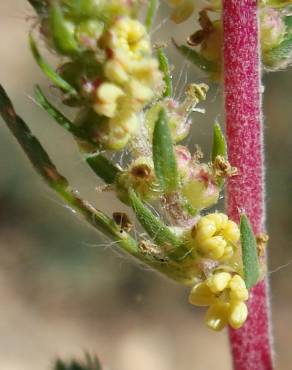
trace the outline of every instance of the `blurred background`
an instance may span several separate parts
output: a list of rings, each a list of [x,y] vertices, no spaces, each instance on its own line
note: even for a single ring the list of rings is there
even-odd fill
[[[188,290],[171,282],[122,255],[62,204],[61,200],[47,188],[33,170],[12,136],[1,121],[0,132],[0,368],[7,370],[50,370],[57,355],[65,358],[82,357],[85,350],[96,353],[106,369],[119,370],[210,370],[231,370],[231,363],[226,332],[214,333],[205,328],[203,321],[204,310],[190,306],[187,300]],[[271,297],[277,365],[278,370],[292,369],[292,309],[292,130],[292,69],[287,71],[264,75],[264,104],[267,183],[267,221],[270,238],[269,249],[269,275],[271,283]],[[44,87],[49,86],[28,51],[27,34],[33,22],[32,12],[25,0],[2,1],[0,3],[0,53],[1,59],[0,80],[12,97],[17,110],[46,148],[59,169],[83,195],[107,213],[123,209],[120,203],[113,200],[112,194],[102,194],[95,190],[99,184],[94,176],[82,161],[71,137],[54,123],[32,100],[34,83],[38,83]],[[217,119],[223,123],[221,90],[216,86],[211,88],[206,106],[206,115],[195,114],[190,144],[191,149],[198,143],[209,156],[213,121]],[[182,86],[188,81],[207,81],[194,67],[184,62],[171,47],[168,54],[177,68],[175,83],[177,98],[182,92]],[[166,11],[162,6],[152,38],[157,41],[169,41],[173,28],[166,18]],[[194,25],[191,21],[176,29],[175,39],[182,41]],[[47,93],[54,100],[54,92],[48,89]]]

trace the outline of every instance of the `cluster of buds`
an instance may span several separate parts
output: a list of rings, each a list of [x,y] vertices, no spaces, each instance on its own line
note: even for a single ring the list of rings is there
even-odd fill
[[[223,29],[221,19],[221,1],[208,1],[199,5],[196,1],[182,0],[180,1],[168,1],[170,6],[173,7],[172,19],[177,23],[182,22],[190,17],[193,13],[195,8],[198,18],[201,29],[193,33],[187,40],[188,45],[192,47],[198,47],[199,54],[205,59],[206,63],[211,63],[216,66],[216,71],[208,71],[212,79],[217,80],[221,80],[222,76],[222,61]],[[277,70],[285,67],[291,63],[292,56],[291,19],[291,8],[288,8],[292,1],[263,1],[259,2],[260,39],[263,64],[267,71]],[[207,13],[213,12],[212,21]]]
[[[198,282],[192,289],[189,298],[190,303],[197,306],[209,306],[205,320],[207,325],[212,329],[218,331],[224,328],[228,323],[232,328],[237,329],[241,327],[247,319],[248,311],[245,301],[248,299],[248,291],[244,281],[240,275],[236,273],[230,274],[232,273],[221,271],[217,271],[212,274],[204,281]]]
[[[63,99],[66,104],[85,107],[78,116],[78,126],[85,127],[90,134],[92,141],[102,148],[114,150],[119,150],[125,147],[130,140],[139,130],[139,114],[142,109],[153,100],[161,95],[164,86],[162,74],[159,70],[158,62],[152,55],[152,50],[149,36],[144,25],[132,16],[134,6],[134,2],[112,0],[108,1],[92,0],[83,0],[79,2],[61,1],[47,3],[47,14],[41,16],[41,31],[49,46],[59,54],[64,55],[70,60],[59,66],[59,72],[62,78],[76,89],[78,95],[70,99]]]
[[[231,259],[238,248],[238,244],[240,239],[240,232],[237,224],[233,221],[228,219],[226,215],[222,213],[213,213],[208,215],[201,217],[197,224],[192,228],[190,242],[194,249],[195,253],[200,253],[202,256],[220,261],[227,261]]]
[[[166,275],[192,288],[190,299],[191,304],[209,306],[206,322],[211,329],[220,330],[228,323],[234,328],[239,328],[246,321],[248,292],[245,282],[240,229],[238,225],[222,213],[205,214],[206,210],[218,202],[224,181],[227,177],[237,175],[237,170],[228,163],[225,139],[219,125],[215,124],[211,162],[203,163],[200,149],[193,154],[181,142],[189,133],[192,122],[191,114],[198,110],[197,105],[206,99],[208,87],[205,83],[187,85],[183,101],[176,100],[172,93],[170,70],[166,57],[160,49],[156,58],[153,54],[148,29],[137,17],[140,2],[127,0],[29,0],[37,10],[40,22],[40,29],[48,47],[62,57],[62,63],[56,71],[49,68],[46,62],[39,63],[40,54],[33,43],[33,53],[41,68],[62,92],[63,103],[78,109],[77,118],[72,122],[49,103],[39,88],[37,101],[59,123],[73,134],[93,171],[107,183],[106,189],[114,189],[117,196],[123,203],[132,207],[140,223],[150,238],[138,241],[137,248],[127,245],[126,250]],[[201,53],[205,59],[219,58],[222,39],[222,28],[219,20],[210,21],[207,11],[220,9],[220,1],[206,1],[199,17],[202,30],[191,36],[188,43],[201,44]],[[114,227],[113,236],[124,246],[134,226],[125,213],[115,212],[110,222],[104,215],[98,224],[101,228],[105,226],[107,235]],[[285,37],[286,28],[271,30],[270,26],[274,21],[274,9],[262,15],[262,22],[266,27],[262,38],[267,51],[273,39],[273,48]],[[180,14],[176,21],[184,21],[194,10],[194,2],[190,0],[172,0],[171,4]],[[123,150],[127,164],[122,166],[112,163],[107,154],[103,155],[104,150]],[[168,221],[166,225],[147,205],[161,210]],[[252,274],[252,283],[256,283],[258,274]],[[265,253],[262,238],[261,253]],[[73,206],[87,204],[78,202]]]

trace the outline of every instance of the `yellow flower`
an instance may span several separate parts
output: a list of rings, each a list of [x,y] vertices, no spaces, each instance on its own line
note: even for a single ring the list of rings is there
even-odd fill
[[[190,294],[189,299],[191,304],[199,306],[210,306],[206,314],[205,320],[207,325],[212,329],[218,331],[222,329],[228,323],[232,328],[237,329],[241,327],[247,319],[248,311],[246,304],[244,303],[248,298],[248,291],[243,280],[240,275],[236,274],[232,276],[229,272],[216,272],[206,279],[205,281],[197,283],[193,288]]]
[[[144,107],[153,100],[153,98],[163,90],[163,76],[159,69],[158,61],[152,57],[150,40],[144,25],[140,22],[127,16],[118,18],[106,32],[101,39],[100,45],[104,50],[106,59],[103,65],[103,73],[104,79],[100,85],[96,88],[93,105],[94,111],[99,115],[107,117],[109,121],[105,122],[97,136],[103,146],[109,149],[120,149],[125,146],[128,142],[139,131],[139,114]]]
[[[229,260],[233,255],[234,249],[240,238],[240,232],[236,223],[231,220],[223,213],[214,213],[202,217],[194,227],[192,230],[192,243],[194,246],[194,250],[200,252],[207,257],[222,261]]]
[[[124,17],[117,20],[110,29],[104,43],[104,47],[111,51],[113,55],[106,63],[104,69],[106,77],[110,80],[119,84],[123,84],[133,79],[138,81],[152,90],[151,98],[147,97],[147,103],[157,92],[156,87],[160,85],[160,89],[162,89],[163,76],[159,70],[159,66],[157,60],[152,57],[151,43],[145,27],[141,22],[128,17]]]
[[[94,106],[94,110],[99,114],[103,115],[107,117],[114,117],[116,113],[117,109],[118,101],[119,98],[124,95],[124,94],[123,90],[114,84],[106,82],[103,82],[97,89],[96,94],[97,100]]]
[[[126,17],[122,17],[116,21],[109,31],[108,47],[112,50],[115,56],[124,67],[127,68],[127,65],[130,61],[130,64],[135,61],[140,61],[144,59],[145,55],[151,55],[151,47],[150,40],[145,27],[142,23],[136,20]]]

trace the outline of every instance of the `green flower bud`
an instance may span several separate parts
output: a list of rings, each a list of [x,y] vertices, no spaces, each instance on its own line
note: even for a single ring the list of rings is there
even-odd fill
[[[101,22],[94,20],[88,20],[80,23],[76,29],[76,38],[80,44],[81,45],[85,48],[94,50],[97,46],[97,42],[101,36],[103,32],[104,28],[104,24]]]
[[[182,190],[182,194],[184,195],[191,205],[193,207],[196,209],[202,209],[207,208],[217,203],[219,198],[219,189],[215,184],[211,183],[207,184],[203,181],[192,179],[184,186]]]
[[[118,178],[116,185],[117,195],[120,200],[125,203],[129,204],[128,193],[128,189],[132,187],[135,191],[143,200],[148,201],[156,199],[160,194],[158,190],[159,189],[157,181],[155,175],[153,163],[149,158],[143,157],[139,157],[130,165],[128,169],[121,174]]]
[[[263,8],[260,13],[261,37],[261,46],[263,54],[279,45],[283,41],[286,32],[286,28],[285,23],[282,16],[280,12],[274,9],[270,8]]]
[[[211,206],[218,202],[220,191],[220,189],[215,182],[212,174],[207,166],[202,164],[198,164],[193,167],[193,172],[190,179],[187,183],[183,185],[182,190],[181,188],[182,193],[193,208],[200,210]]]
[[[168,118],[168,122],[171,132],[173,141],[176,143],[181,141],[188,135],[192,122],[190,118],[190,115],[194,110],[196,106],[200,101],[205,100],[208,87],[206,84],[191,84],[186,88],[185,99],[181,103],[177,101],[172,98],[166,98],[151,107],[146,113],[146,123],[151,137],[153,132],[155,123],[162,108],[166,110]]]

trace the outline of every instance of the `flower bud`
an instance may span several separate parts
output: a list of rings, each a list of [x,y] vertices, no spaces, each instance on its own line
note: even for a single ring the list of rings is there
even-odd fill
[[[194,209],[199,209],[207,208],[218,202],[219,197],[220,189],[214,181],[210,172],[207,166],[202,164],[198,164],[193,167],[193,171],[189,181],[184,184],[182,188],[182,193],[186,198]]]
[[[189,296],[189,302],[194,305],[199,306],[208,306],[214,303],[215,303],[215,297],[213,293],[210,289],[204,282],[199,282],[201,283],[196,284],[192,289]]]
[[[104,25],[102,22],[94,20],[88,20],[81,22],[76,29],[76,38],[81,46],[85,48],[85,49],[94,50],[97,48],[97,42],[103,33]]]
[[[119,177],[116,184],[117,194],[118,198],[125,203],[129,203],[128,196],[128,192],[129,188],[133,188],[140,197],[144,200],[152,200],[156,198],[160,195],[157,184],[154,169],[153,162],[149,158],[143,157],[139,157],[138,159],[134,160],[127,170],[122,173]]]
[[[240,302],[232,303],[230,304],[228,318],[228,322],[233,329],[238,329],[244,324],[246,320],[248,315],[248,311],[247,307],[245,303],[238,301]]]
[[[219,331],[223,329],[226,325],[228,321],[229,304],[227,303],[218,301],[214,304],[210,306],[206,314],[205,321],[208,327],[216,331]]]
[[[228,219],[226,215],[221,213],[212,213],[201,218],[193,228],[191,232],[191,243],[197,251],[201,253],[206,257],[221,261],[229,260],[233,256],[236,245],[239,242],[240,234],[238,226],[232,221]]]
[[[219,198],[219,190],[217,185],[211,182],[207,183],[207,182],[196,179],[191,179],[182,189],[182,193],[186,198],[194,209],[202,209],[207,208],[217,203]]]
[[[279,45],[283,41],[286,32],[286,28],[285,23],[282,16],[280,12],[275,9],[271,8],[262,8],[260,14],[261,47],[263,54]]]
[[[187,86],[185,93],[185,99],[181,102],[177,101],[172,98],[166,98],[162,100],[158,103],[152,106],[146,113],[146,122],[151,136],[153,132],[155,124],[158,118],[158,115],[162,107],[166,110],[168,118],[168,122],[171,132],[173,141],[176,143],[182,141],[189,133],[192,122],[190,118],[190,114],[194,111],[197,104],[201,101],[205,100],[208,89],[208,85],[201,83],[203,84],[191,84]]]
[[[191,160],[192,162],[192,157],[190,152],[187,147],[180,145],[178,145],[174,147],[177,161],[178,171],[181,178],[181,181],[184,182],[190,177],[192,170],[192,165]]]

